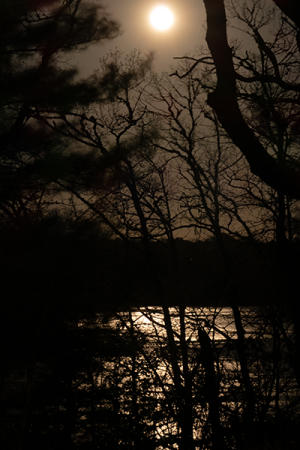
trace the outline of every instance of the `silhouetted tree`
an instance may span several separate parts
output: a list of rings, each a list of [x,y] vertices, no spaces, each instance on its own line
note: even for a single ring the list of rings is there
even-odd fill
[[[64,318],[71,315],[69,300],[75,292],[67,291],[67,282],[62,288],[59,295],[51,286],[62,286],[72,271],[67,274],[63,261],[57,262],[54,248],[58,242],[50,249],[49,243],[56,239],[64,241],[65,251],[71,255],[66,236],[66,224],[49,215],[49,210],[64,201],[59,197],[59,188],[52,183],[75,170],[71,157],[64,154],[68,143],[44,125],[41,119],[41,113],[71,110],[81,104],[87,104],[102,96],[104,87],[97,84],[92,80],[78,81],[76,68],[65,68],[63,62],[65,55],[75,50],[82,50],[90,44],[114,37],[118,32],[118,25],[107,17],[98,6],[90,2],[78,0],[29,1],[2,2],[0,8],[1,25],[0,62],[1,97],[0,104],[0,142],[1,148],[0,167],[1,175],[0,190],[1,240],[7,239],[1,258],[2,263],[7,262],[6,281],[11,287],[11,304],[5,302],[2,311],[5,322],[2,332],[8,343],[3,359],[2,375],[4,382],[1,390],[4,396],[9,392],[8,385],[19,384],[16,380],[20,374],[19,386],[25,392],[17,400],[17,417],[12,417],[8,405],[8,414],[1,425],[8,419],[8,427],[3,431],[2,446],[23,449],[36,445],[31,440],[41,436],[38,431],[34,438],[30,430],[37,427],[36,392],[41,378],[52,379],[53,398],[58,395],[57,404],[45,404],[50,416],[62,407],[72,383],[69,374],[61,397],[56,384],[53,365],[58,363],[59,357],[50,362],[42,359],[52,358],[47,351],[44,331],[52,325],[59,335],[60,326],[65,333]],[[12,267],[10,263],[16,253],[27,255],[18,268]],[[67,407],[67,421],[71,423],[72,412]],[[37,267],[35,257],[40,258],[41,266]],[[62,320],[54,320],[59,310]],[[69,440],[71,431],[63,431]],[[59,414],[54,414],[54,421],[58,420]],[[59,434],[56,424],[53,429]],[[63,300],[59,307],[58,299]],[[75,161],[83,159],[78,156]],[[41,428],[49,426],[44,423]],[[19,289],[23,282],[23,289]]]
[[[204,96],[207,89],[206,84],[206,75],[204,71],[190,71],[193,64],[188,57],[186,62],[176,69],[177,80],[160,80],[160,84],[157,88],[156,101],[156,110],[161,119],[162,126],[160,140],[156,145],[160,150],[172,156],[174,169],[177,173],[175,194],[176,200],[182,213],[181,222],[182,227],[193,228],[195,233],[200,237],[214,236],[221,241],[221,234],[229,234],[233,236],[255,239],[256,231],[251,222],[255,220],[246,213],[248,207],[244,206],[238,189],[234,189],[243,173],[248,172],[245,162],[235,150],[224,134],[216,118],[205,105]],[[186,74],[181,79],[179,73]]]
[[[215,110],[220,122],[236,146],[240,148],[249,163],[251,170],[264,181],[275,189],[292,197],[299,198],[299,169],[297,159],[293,159],[293,163],[283,163],[272,156],[267,149],[252,131],[245,120],[238,103],[236,80],[239,79],[250,83],[257,79],[263,79],[271,81],[276,85],[284,87],[288,91],[294,92],[296,97],[299,90],[299,84],[297,79],[290,80],[283,67],[268,44],[264,40],[264,58],[270,61],[270,71],[266,73],[262,72],[256,73],[254,79],[243,75],[234,65],[233,55],[227,39],[226,14],[223,0],[216,0],[212,1],[204,1],[207,14],[207,42],[216,67],[217,83],[216,88],[208,95],[208,104]],[[249,2],[250,11],[252,3],[263,16],[263,8],[256,2]],[[294,33],[292,27],[290,33]]]
[[[41,120],[41,114],[47,111],[69,111],[81,104],[86,105],[102,96],[104,88],[92,80],[78,81],[78,71],[75,67],[66,69],[63,65],[63,60],[67,53],[84,48],[93,43],[112,38],[118,33],[118,25],[103,14],[100,7],[86,1],[76,0],[66,1],[62,0],[28,2],[24,1],[12,2],[5,1],[1,3],[1,38],[0,51],[1,67],[0,71],[1,87],[0,117],[1,123],[0,135],[1,149],[1,191],[0,212],[3,219],[18,222],[26,221],[28,216],[41,215],[44,207],[58,193],[52,183],[66,172],[74,170],[75,163],[66,157],[64,152],[68,144],[44,125]]]

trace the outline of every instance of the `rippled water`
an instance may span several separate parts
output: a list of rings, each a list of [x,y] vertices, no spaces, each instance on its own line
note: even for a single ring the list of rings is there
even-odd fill
[[[208,333],[210,338],[215,341],[226,339],[236,339],[237,333],[232,307],[187,307],[184,312],[185,318],[186,331],[188,336],[191,340],[198,338],[195,335],[198,326],[203,327]],[[135,309],[130,312],[135,327],[145,334],[150,335],[156,330],[165,335],[165,327],[164,314],[161,307],[154,307],[143,307],[139,309]],[[266,339],[271,338],[270,329],[270,323],[266,323],[266,319],[267,315],[265,311],[255,307],[241,307],[239,309],[245,333],[245,338],[251,338],[260,330],[260,336]],[[168,308],[171,318],[173,329],[178,332],[180,327],[179,308],[177,307]],[[292,322],[285,321],[285,331],[289,334],[293,334],[293,327]],[[125,318],[129,315],[127,311],[120,314]]]

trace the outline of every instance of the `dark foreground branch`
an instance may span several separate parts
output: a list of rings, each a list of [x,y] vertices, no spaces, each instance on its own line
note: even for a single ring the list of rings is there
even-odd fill
[[[300,199],[300,168],[298,164],[288,165],[281,164],[274,158],[270,156],[248,125],[242,115],[238,105],[236,90],[236,76],[233,64],[232,53],[227,41],[226,18],[224,0],[203,0],[206,9],[207,19],[207,31],[206,40],[214,61],[216,67],[217,79],[217,85],[215,91],[208,95],[208,103],[215,111],[220,122],[236,146],[239,147],[249,163],[252,172],[256,175],[263,181],[276,190],[292,197]]]

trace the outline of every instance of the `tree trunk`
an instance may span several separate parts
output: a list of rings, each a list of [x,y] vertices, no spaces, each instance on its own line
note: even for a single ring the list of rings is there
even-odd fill
[[[201,349],[203,365],[205,370],[205,385],[209,410],[208,419],[210,423],[212,432],[211,434],[212,438],[212,450],[225,450],[226,448],[223,431],[220,419],[219,385],[214,366],[215,359],[213,350],[210,339],[206,332],[202,328],[198,327],[198,337]]]
[[[239,361],[240,364],[243,383],[246,396],[246,404],[244,414],[244,418],[247,424],[252,423],[254,416],[254,411],[255,399],[251,381],[249,371],[246,352],[245,345],[245,332],[243,327],[242,322],[240,311],[238,306],[234,305],[232,307],[237,335],[237,349]]]
[[[247,124],[240,110],[237,99],[236,90],[236,74],[234,68],[231,49],[228,43],[224,0],[203,0],[207,15],[207,29],[206,40],[216,66],[217,82],[216,90],[209,94],[207,102],[215,111],[220,122],[234,143],[242,152],[250,165],[251,171],[267,184],[276,190],[286,194],[294,198],[300,199],[300,168],[296,161],[294,166],[280,164],[274,157],[270,156],[264,147]]]

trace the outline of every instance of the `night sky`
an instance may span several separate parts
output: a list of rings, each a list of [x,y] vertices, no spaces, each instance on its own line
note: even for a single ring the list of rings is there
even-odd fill
[[[198,54],[201,46],[205,45],[205,14],[202,1],[196,0],[167,0],[163,1],[151,0],[102,0],[100,3],[104,5],[111,17],[120,23],[121,27],[121,35],[115,39],[92,46],[80,57],[80,65],[82,73],[86,75],[92,72],[98,65],[99,58],[109,51],[117,48],[127,53],[134,49],[138,49],[144,52],[154,51],[155,57],[153,67],[156,72],[169,71],[171,66],[174,62],[173,57],[189,54]],[[175,22],[170,30],[162,32],[157,31],[152,28],[149,22],[149,17],[150,11],[158,4],[163,4],[169,7],[173,11],[175,18]]]

